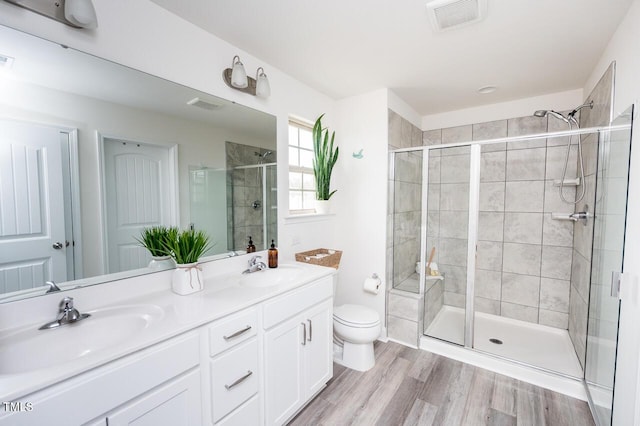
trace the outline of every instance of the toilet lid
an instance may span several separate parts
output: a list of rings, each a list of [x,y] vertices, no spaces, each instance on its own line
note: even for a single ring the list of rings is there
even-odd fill
[[[374,310],[365,306],[349,304],[345,304],[334,308],[334,311],[333,315],[334,319],[346,325],[361,326],[359,327],[374,325],[380,322],[378,313]]]

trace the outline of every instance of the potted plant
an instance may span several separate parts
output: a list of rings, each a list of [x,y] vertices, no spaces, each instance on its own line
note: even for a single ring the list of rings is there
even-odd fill
[[[152,269],[163,269],[166,267],[173,267],[173,262],[169,253],[166,248],[167,242],[176,236],[179,230],[175,227],[157,226],[145,228],[141,231],[140,238],[135,238],[139,243],[150,252],[152,259],[149,264],[148,267]]]
[[[201,268],[199,267],[198,262],[200,258],[211,246],[209,238],[203,231],[196,231],[191,229],[175,233],[174,237],[169,239],[165,245],[166,250],[168,251],[176,263],[176,269],[173,274],[172,289],[176,294],[185,295],[200,291],[204,288]]]
[[[329,131],[326,127],[323,130],[321,120],[325,114],[322,114],[316,121],[313,127],[312,134],[314,149],[313,167],[316,184],[316,213],[328,213],[328,201],[332,195],[337,191],[335,190],[331,191],[330,186],[331,176],[333,168],[338,158],[339,152],[339,148],[334,145],[335,131],[333,131],[329,140]]]

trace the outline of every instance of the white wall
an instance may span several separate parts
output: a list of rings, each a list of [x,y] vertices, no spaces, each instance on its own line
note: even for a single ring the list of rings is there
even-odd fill
[[[614,410],[614,425],[635,425],[640,424],[640,335],[638,328],[640,321],[640,239],[640,149],[638,113],[636,109],[632,144],[630,182],[629,186],[626,237],[625,246],[624,275],[622,283],[622,296]],[[631,104],[637,102],[640,97],[640,0],[635,0],[625,18],[612,38],[589,78],[584,89],[585,93],[589,93],[612,61],[616,61],[614,117],[620,114]]]
[[[386,238],[387,189],[388,92],[386,88],[372,92],[340,100],[336,105],[336,138],[340,145],[340,157],[335,170],[335,187],[339,189],[332,198],[337,220],[334,232],[336,245],[344,251],[339,276],[336,304],[355,303],[368,306],[378,311],[383,325],[385,316]],[[375,273],[384,281],[377,295],[363,292],[363,281]],[[363,159],[356,159],[351,155],[363,149]],[[386,337],[386,329],[382,329],[382,335]]]
[[[500,103],[488,104],[477,107],[429,115],[422,117],[422,130],[429,130],[478,123],[528,116],[541,109],[552,109],[558,111],[572,110],[583,102],[583,89],[572,90]]]
[[[284,224],[283,217],[288,207],[286,187],[288,183],[287,164],[287,120],[290,113],[313,120],[322,113],[327,113],[327,124],[330,124],[334,101],[257,58],[181,19],[147,0],[93,0],[99,20],[99,27],[96,31],[77,30],[5,2],[0,2],[0,23],[167,79],[277,116],[277,141],[280,160],[278,166],[279,239],[278,243],[283,260],[292,259],[294,252],[326,245],[336,217],[317,223]],[[221,78],[222,70],[229,67],[234,55],[239,54],[249,74],[262,65],[270,79],[272,95],[268,100],[263,100],[229,88]],[[296,237],[305,243],[294,245]]]

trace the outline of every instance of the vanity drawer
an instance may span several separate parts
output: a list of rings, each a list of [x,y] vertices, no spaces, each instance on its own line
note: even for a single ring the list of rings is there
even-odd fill
[[[215,424],[218,426],[237,426],[260,425],[260,401],[258,396],[256,396],[244,404],[234,412],[230,414],[218,423]]]
[[[255,336],[257,332],[257,313],[256,309],[250,309],[218,321],[209,327],[210,356],[214,356],[230,348]]]
[[[258,392],[258,346],[257,339],[253,339],[233,349],[216,359],[211,361],[211,378],[212,418],[215,423]]]
[[[264,304],[264,328],[267,329],[308,308],[332,296],[333,290],[333,276],[328,276],[277,298]]]

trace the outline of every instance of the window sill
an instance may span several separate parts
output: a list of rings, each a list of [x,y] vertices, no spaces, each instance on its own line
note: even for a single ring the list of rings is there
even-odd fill
[[[322,221],[326,221],[337,215],[333,213],[320,214],[316,213],[308,213],[304,214],[291,215],[284,217],[285,224],[300,223],[315,222]]]

